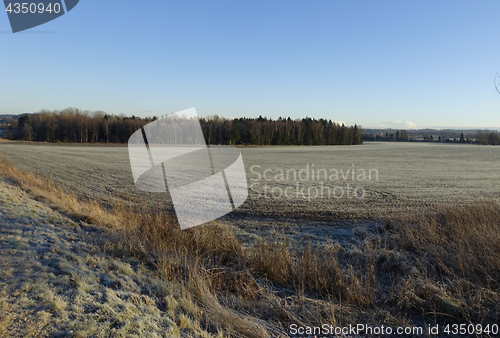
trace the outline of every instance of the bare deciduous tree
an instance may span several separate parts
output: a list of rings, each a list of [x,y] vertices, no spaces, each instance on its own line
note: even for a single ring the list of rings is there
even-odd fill
[[[500,75],[497,71],[494,79],[494,83],[495,89],[500,95],[500,90],[499,85],[500,87],[500,83],[497,83],[497,79],[499,79],[500,81]],[[500,82],[499,80],[498,82]]]

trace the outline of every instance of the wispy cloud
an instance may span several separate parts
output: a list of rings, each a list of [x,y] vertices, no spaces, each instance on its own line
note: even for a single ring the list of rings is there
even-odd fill
[[[394,120],[392,121],[386,122],[381,126],[384,128],[403,129],[417,129],[417,125],[414,123],[410,121],[398,121]]]

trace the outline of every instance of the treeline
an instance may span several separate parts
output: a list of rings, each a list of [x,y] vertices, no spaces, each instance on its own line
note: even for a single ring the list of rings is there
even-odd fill
[[[299,120],[284,119],[280,118],[276,120],[261,117],[257,118],[240,118],[231,120],[215,116],[209,119],[201,118],[200,123],[207,142],[211,144],[240,145],[353,145],[362,143],[362,136],[361,129],[356,125],[349,127],[335,123],[330,120],[306,118]],[[71,108],[60,111],[42,111],[38,113],[21,115],[18,119],[13,119],[4,132],[3,136],[10,139],[40,142],[106,143],[126,143],[131,135],[137,130],[146,124],[155,121],[157,117],[145,118],[110,115],[101,111],[95,112],[83,111]]]
[[[500,136],[498,133],[487,131],[479,131],[478,130],[476,143],[484,145],[500,145]]]
[[[405,130],[386,132],[369,132],[363,133],[362,137],[364,141],[375,141],[398,142],[429,142],[452,143],[491,145],[500,145],[500,136],[498,132],[496,132],[485,130],[468,131],[464,132],[456,131],[424,130],[420,131],[418,130],[409,132]]]
[[[130,118],[122,116],[109,115],[101,111],[93,112],[83,111],[76,109],[66,109],[62,111],[47,111],[43,110],[38,113],[21,115],[18,119],[16,123],[12,123],[5,136],[12,139],[39,142],[62,142],[85,143],[97,143],[101,142],[110,143],[126,143],[133,132],[142,127],[143,125],[152,121],[152,119],[139,119],[134,117]]]
[[[275,120],[262,117],[256,118],[239,118],[231,120],[220,118],[216,116],[210,119],[200,119],[204,136],[208,143],[213,144],[273,145],[353,145],[362,144],[362,136],[361,129],[356,125],[347,128],[344,124],[340,125],[330,120],[306,118],[299,120],[286,119],[280,118]]]

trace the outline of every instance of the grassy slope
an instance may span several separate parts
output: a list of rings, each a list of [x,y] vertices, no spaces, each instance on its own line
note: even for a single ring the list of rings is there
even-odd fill
[[[118,258],[112,253],[104,251],[99,241],[109,241],[111,235],[102,228],[93,226],[83,227],[43,204],[28,197],[25,193],[2,180],[0,186],[0,319],[0,336],[70,336],[79,337],[96,336],[131,337],[140,336],[160,337],[183,336],[210,336],[180,310],[179,291],[176,285],[161,280],[139,260],[129,257]]]

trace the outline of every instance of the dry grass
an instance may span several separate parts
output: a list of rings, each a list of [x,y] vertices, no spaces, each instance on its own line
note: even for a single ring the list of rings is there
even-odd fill
[[[359,305],[369,305],[373,302],[375,279],[375,269],[373,265],[369,266],[366,270],[349,266],[349,262],[339,263],[341,247],[331,244],[322,246],[313,250],[309,245],[304,248],[300,248],[297,252],[292,253],[287,245],[286,238],[281,242],[262,242],[253,253],[252,270],[259,274],[263,274],[267,278],[278,283],[290,285],[303,294],[312,292],[323,297],[332,297],[338,300],[342,300],[350,304]]]
[[[500,225],[500,205],[491,203],[449,208],[395,222],[388,222],[387,226],[393,237],[393,249],[405,253],[412,269],[408,275],[400,278],[395,296],[401,309],[420,312],[435,311],[461,318],[478,321],[497,321],[500,314]]]
[[[64,212],[74,218],[84,220],[91,223],[109,227],[114,227],[119,224],[119,219],[113,214],[94,201],[88,200],[81,200],[73,193],[65,191],[51,181],[46,177],[40,177],[31,172],[26,172],[19,169],[3,158],[0,158],[0,172],[2,176],[6,177],[36,198],[44,201],[50,204],[54,208]]]
[[[495,289],[500,288],[500,207],[495,204],[484,203],[465,207],[444,209],[437,213],[422,215],[416,218],[407,220],[395,228],[395,234],[401,247],[420,256],[426,252],[429,272],[433,274],[438,274],[465,279],[479,286]]]
[[[143,260],[165,280],[179,282],[179,298],[164,296],[165,310],[175,316],[181,328],[198,332],[196,326],[215,333],[219,328],[227,336],[270,337],[285,332],[288,324],[309,325],[363,323],[396,325],[426,322],[497,323],[500,312],[500,208],[496,203],[443,209],[412,217],[388,219],[377,233],[359,234],[357,245],[342,247],[334,242],[291,249],[284,235],[261,241],[255,249],[244,250],[233,233],[216,222],[184,231],[180,230],[174,217],[158,207],[139,207],[132,205],[116,205],[109,210],[92,201],[81,200],[57,187],[46,179],[21,171],[0,159],[0,174],[14,180],[20,187],[74,217],[115,229],[116,241],[102,244],[111,255],[133,255]],[[115,264],[110,268],[130,275],[130,266]],[[86,281],[77,280],[78,287],[89,290]],[[65,304],[53,304],[52,308],[55,312]],[[161,295],[161,285],[154,290]]]

